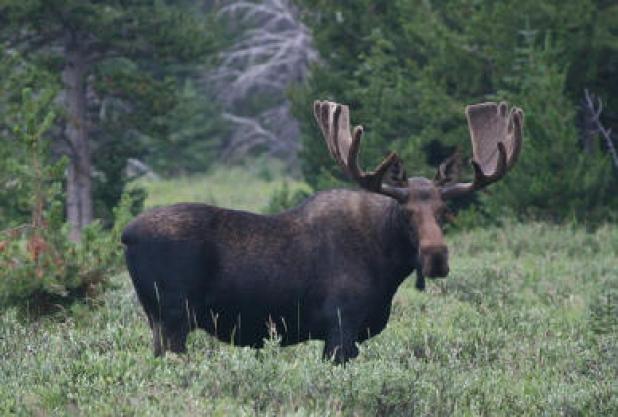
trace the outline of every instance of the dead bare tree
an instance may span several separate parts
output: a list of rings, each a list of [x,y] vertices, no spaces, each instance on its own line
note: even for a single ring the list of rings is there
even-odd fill
[[[312,44],[312,38],[308,29],[299,19],[296,9],[289,0],[266,0],[261,2],[241,1],[225,1],[218,12],[219,17],[227,20],[231,26],[241,32],[238,41],[220,54],[220,65],[206,77],[209,83],[213,87],[225,110],[224,117],[234,125],[222,154],[225,159],[240,158],[257,149],[289,162],[294,162],[299,146],[298,140],[299,130],[297,123],[290,113],[285,91],[291,84],[302,81],[307,75],[310,63],[319,57]]]
[[[603,109],[603,104],[601,99],[587,89],[584,89],[584,103],[586,114],[586,118],[593,127],[594,128],[593,133],[599,133],[604,140],[608,151],[612,159],[615,168],[618,170],[618,153],[612,139],[612,134],[611,129],[606,129],[600,120],[600,116]]]

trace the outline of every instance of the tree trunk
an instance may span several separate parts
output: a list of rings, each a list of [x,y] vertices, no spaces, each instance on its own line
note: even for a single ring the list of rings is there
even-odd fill
[[[91,161],[88,142],[88,131],[86,93],[86,79],[88,68],[87,60],[78,35],[73,32],[67,35],[64,47],[65,64],[62,77],[65,93],[67,117],[67,126],[66,130],[67,138],[71,148],[67,182],[67,219],[71,227],[70,238],[76,241],[80,239],[82,228],[93,221],[92,182],[91,177]]]

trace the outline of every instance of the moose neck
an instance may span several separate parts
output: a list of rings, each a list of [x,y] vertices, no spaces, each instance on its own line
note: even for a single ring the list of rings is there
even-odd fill
[[[331,250],[330,245],[340,250],[344,247],[353,259],[366,264],[374,277],[386,285],[389,291],[394,291],[409,274],[417,267],[419,250],[418,241],[409,231],[410,227],[400,203],[391,198],[370,192],[338,189],[318,193],[295,209],[276,215],[287,224],[286,229],[293,228],[288,224],[299,224],[298,230],[305,230],[307,241],[320,245],[322,249]]]
[[[400,205],[394,201],[385,208],[385,220],[381,226],[379,233],[384,256],[388,265],[386,269],[387,270],[390,283],[394,292],[404,279],[418,267],[418,256],[419,250],[418,241],[409,232],[409,224],[404,212]]]

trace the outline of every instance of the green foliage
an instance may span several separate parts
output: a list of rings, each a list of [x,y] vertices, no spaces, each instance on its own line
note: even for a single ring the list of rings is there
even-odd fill
[[[322,345],[316,342],[283,348],[276,345],[276,335],[259,354],[251,349],[228,346],[201,332],[191,334],[188,355],[152,358],[150,331],[126,273],[113,278],[114,288],[103,296],[100,309],[79,311],[34,323],[20,321],[13,308],[0,313],[0,376],[0,414],[7,415],[169,416],[211,415],[216,416],[484,416],[615,416],[618,412],[618,336],[608,314],[606,288],[616,288],[618,276],[618,230],[609,224],[591,233],[579,227],[560,227],[543,224],[508,224],[500,228],[480,229],[450,236],[452,275],[445,280],[429,281],[426,294],[415,291],[413,280],[407,280],[397,293],[388,327],[378,336],[360,345],[361,355],[344,368],[320,360]]]
[[[31,211],[35,192],[34,173],[30,170],[35,158],[40,166],[40,161],[46,157],[49,147],[48,141],[38,141],[39,130],[47,130],[55,118],[54,112],[49,112],[49,106],[57,89],[50,74],[24,61],[19,54],[11,54],[0,60],[0,71],[7,76],[0,78],[0,110],[0,170],[0,228],[16,227],[31,220]],[[41,178],[47,178],[39,187],[52,186],[56,170],[63,170],[61,162],[55,167],[40,167],[48,172],[43,172]],[[33,100],[31,91],[38,91],[39,100]],[[27,108],[28,114],[21,114],[22,108]],[[39,120],[42,126],[36,125]]]
[[[127,175],[125,170],[127,158],[135,156],[135,147],[131,146],[131,142],[120,136],[110,138],[96,150],[96,170],[93,180],[93,190],[94,206],[96,217],[100,219],[105,227],[109,227],[114,221],[113,210],[119,203],[125,193],[131,194],[134,202],[132,211],[135,215],[142,210],[146,194],[145,190],[134,186],[129,190],[127,186],[131,179]]]
[[[94,69],[96,91],[103,99],[100,110],[99,130],[93,135],[94,142],[93,151],[95,166],[100,175],[96,176],[94,193],[97,216],[110,222],[112,209],[118,202],[128,181],[124,169],[127,158],[139,158],[162,174],[177,174],[183,171],[205,170],[212,161],[213,151],[219,144],[218,139],[224,130],[218,110],[208,97],[199,95],[192,85],[192,80],[205,61],[204,55],[213,50],[215,26],[204,13],[194,10],[190,3],[171,5],[157,3],[153,10],[145,4],[126,5],[117,12],[121,15],[135,9],[143,26],[134,33],[135,39],[128,41],[123,37],[114,35],[111,26],[105,29],[111,32],[110,47],[119,52],[119,57],[101,60]],[[132,187],[135,201],[145,198],[144,191]],[[152,52],[140,51],[140,48],[152,49]]]
[[[113,222],[112,210],[118,203],[129,178],[123,173],[127,158],[139,158],[164,173],[179,172],[185,157],[189,171],[205,168],[212,160],[211,150],[218,145],[218,136],[223,130],[218,111],[209,100],[183,88],[200,75],[216,47],[217,27],[212,18],[193,1],[168,1],[148,0],[99,2],[95,1],[19,1],[7,0],[0,5],[0,45],[9,45],[2,57],[6,58],[17,51],[21,53],[19,61],[7,59],[6,72],[11,77],[17,74],[24,79],[24,64],[48,75],[54,84],[67,88],[61,73],[67,67],[68,51],[78,50],[83,58],[83,81],[87,88],[86,106],[89,147],[94,167],[93,190],[95,217],[102,218],[107,226]],[[6,96],[13,96],[21,84],[13,83]],[[62,140],[57,140],[57,149],[67,153]],[[59,114],[66,123],[69,116],[68,108]],[[59,129],[55,137],[66,136],[66,131]]]
[[[68,28],[73,31],[73,35],[81,33],[91,33],[95,39],[90,46],[101,53],[113,49],[119,55],[129,57],[153,57],[163,63],[167,59],[173,62],[190,60],[210,50],[211,46],[209,32],[212,22],[202,18],[197,7],[190,1],[131,0],[95,1],[71,0],[35,0],[29,1],[3,0],[2,7],[5,30],[19,28],[32,34],[22,42],[39,41],[35,48],[48,42],[53,42],[58,30],[62,31]],[[9,38],[22,47],[21,37]],[[47,39],[41,40],[38,34],[47,35]]]
[[[297,189],[293,191],[290,188],[287,182],[284,182],[282,186],[271,194],[270,200],[265,210],[266,213],[273,214],[279,213],[283,211],[297,206],[310,195],[306,189]]]
[[[491,188],[492,197],[480,201],[487,204],[482,210],[494,216],[505,213],[561,220],[573,218],[589,221],[602,221],[610,217],[610,208],[617,204],[618,178],[603,147],[589,155],[579,148],[576,107],[582,96],[584,87],[592,86],[605,98],[606,125],[616,127],[618,86],[615,82],[618,56],[617,20],[606,18],[618,14],[618,6],[607,2],[583,1],[434,1],[411,0],[342,2],[335,7],[325,0],[303,0],[308,23],[312,28],[324,64],[315,68],[308,83],[291,92],[295,115],[301,120],[303,149],[301,155],[303,172],[309,184],[318,189],[336,185],[343,176],[327,153],[311,115],[311,102],[315,99],[329,99],[349,104],[354,124],[362,123],[366,130],[362,154],[363,166],[371,170],[390,148],[397,151],[406,162],[409,174],[432,177],[438,164],[458,147],[468,156],[471,152],[463,111],[466,104],[491,100],[508,100],[526,111],[525,143],[519,164],[505,180]]]
[[[46,313],[57,304],[64,304],[79,298],[94,297],[108,280],[110,275],[119,269],[123,263],[122,250],[120,244],[120,232],[132,216],[131,209],[133,201],[127,193],[115,210],[116,219],[111,231],[105,231],[99,222],[92,223],[84,229],[82,238],[78,244],[68,238],[68,228],[62,219],[62,206],[56,194],[56,202],[45,211],[45,225],[40,227],[26,227],[3,232],[5,237],[0,243],[0,303],[5,307],[11,305],[26,306],[29,313]]]
[[[618,171],[613,170],[610,155],[598,148],[591,154],[584,153],[575,145],[578,134],[576,126],[576,110],[566,94],[566,72],[556,64],[556,49],[547,37],[544,47],[535,47],[531,44],[519,50],[518,66],[514,67],[514,75],[508,82],[510,90],[497,93],[512,101],[526,103],[525,152],[518,163],[518,167],[494,190],[493,201],[488,201],[495,212],[501,211],[499,205],[521,215],[531,215],[535,217],[546,217],[553,220],[578,219],[591,222],[615,219],[612,207],[618,206]]]
[[[218,152],[222,146],[222,139],[227,129],[220,116],[221,110],[213,100],[198,89],[192,79],[187,79],[179,90],[176,105],[166,112],[165,116],[169,135],[163,140],[158,141],[155,146],[149,146],[144,155],[144,159],[158,172],[167,175],[188,174],[207,171],[215,161]]]
[[[1,242],[0,261],[0,303],[5,307],[11,305],[27,306],[28,312],[45,313],[57,304],[64,304],[79,298],[94,297],[107,281],[110,275],[122,266],[122,251],[120,245],[120,233],[123,227],[132,216],[130,210],[133,202],[127,194],[115,211],[116,219],[111,232],[103,229],[100,223],[95,222],[85,228],[80,243],[69,241],[68,229],[62,219],[62,206],[58,201],[45,212],[46,224],[42,227],[19,230],[15,229],[5,233],[6,238]]]
[[[25,222],[41,224],[41,213],[46,203],[52,200],[61,188],[60,179],[67,163],[62,159],[52,163],[49,159],[49,140],[44,136],[56,119],[56,113],[51,108],[56,91],[50,88],[40,90],[35,93],[29,88],[24,88],[18,101],[20,108],[9,118],[13,125],[11,131],[6,131],[2,138],[1,151],[4,155],[1,168],[3,186],[0,195],[0,209],[4,215],[0,223],[0,227],[19,227]],[[8,111],[13,110],[7,106]]]
[[[20,186],[12,188],[13,199],[27,203],[22,209],[29,214],[28,223],[13,225],[16,220],[26,221],[25,215],[11,218],[2,226],[13,226],[2,231],[0,238],[0,305],[6,306],[12,304],[27,305],[30,311],[43,311],[53,303],[69,300],[77,296],[93,295],[100,285],[121,263],[120,230],[128,220],[133,202],[127,194],[114,213],[116,220],[111,232],[105,232],[99,223],[94,223],[85,229],[82,240],[79,244],[69,240],[67,227],[64,218],[62,179],[66,165],[66,159],[50,162],[49,141],[45,134],[53,124],[56,116],[52,108],[56,92],[52,90],[43,90],[36,93],[29,89],[23,89],[21,107],[13,120],[16,124],[13,130],[11,151],[4,146],[7,158],[11,163],[9,173]]]
[[[599,289],[595,302],[591,305],[590,318],[592,328],[596,334],[603,335],[610,335],[618,333],[618,282],[614,281],[609,281],[607,285]]]

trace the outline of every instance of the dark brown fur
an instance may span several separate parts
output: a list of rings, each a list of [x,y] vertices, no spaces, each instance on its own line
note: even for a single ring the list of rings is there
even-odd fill
[[[429,225],[429,232],[417,226],[412,214],[405,207],[388,197],[363,191],[335,190],[317,194],[298,207],[277,215],[267,216],[197,204],[180,204],[151,210],[141,215],[128,225],[123,234],[128,268],[138,295],[148,317],[153,333],[155,356],[168,350],[183,352],[188,332],[199,327],[220,339],[238,345],[260,347],[274,328],[285,346],[311,339],[325,340],[324,356],[342,362],[357,355],[356,343],[380,333],[388,321],[392,298],[399,285],[419,264],[419,235],[436,233]],[[416,217],[428,216],[433,194],[428,180],[420,180]]]

